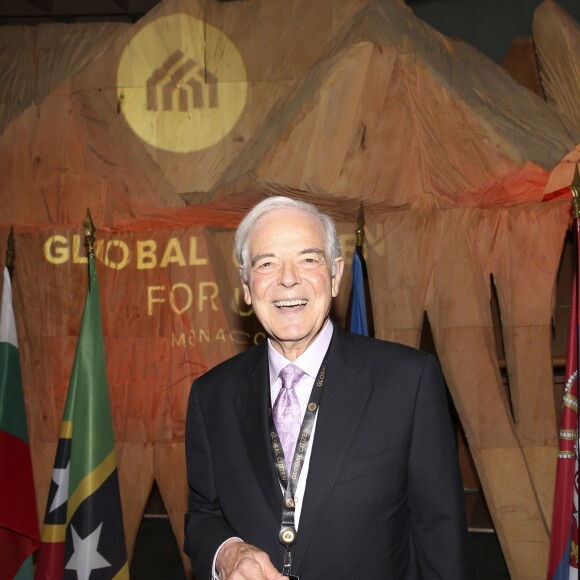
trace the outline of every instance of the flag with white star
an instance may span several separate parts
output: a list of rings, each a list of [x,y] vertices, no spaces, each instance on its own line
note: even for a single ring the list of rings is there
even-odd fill
[[[89,252],[89,288],[73,365],[46,509],[42,538],[35,576],[36,580],[123,580],[129,578],[122,517],[106,368],[98,285],[94,254]]]

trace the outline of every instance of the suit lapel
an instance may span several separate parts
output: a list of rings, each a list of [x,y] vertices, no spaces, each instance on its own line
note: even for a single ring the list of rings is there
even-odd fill
[[[251,369],[247,378],[243,379],[239,395],[234,400],[234,406],[244,438],[244,443],[247,449],[251,469],[253,470],[263,492],[266,502],[270,507],[278,525],[281,515],[281,493],[273,465],[272,453],[270,443],[268,416],[270,405],[270,398],[268,364],[266,343],[264,341],[263,348],[259,349],[250,365]]]
[[[303,507],[300,518],[298,540],[295,551],[293,569],[298,570],[322,511],[339,472],[343,461],[350,446],[371,391],[371,383],[370,372],[361,361],[361,357],[346,346],[351,345],[346,336],[335,326],[334,335],[328,352],[328,368],[314,438]]]

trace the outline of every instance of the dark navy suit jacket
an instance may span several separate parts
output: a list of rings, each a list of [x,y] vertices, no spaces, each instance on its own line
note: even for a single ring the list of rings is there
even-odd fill
[[[443,380],[437,361],[430,355],[401,345],[345,333],[335,327],[328,353],[328,368],[319,411],[293,562],[293,572],[303,580],[355,579],[368,580],[440,579],[445,580],[464,580],[466,535],[463,491]],[[186,453],[189,488],[189,505],[185,521],[185,552],[190,556],[197,579],[209,579],[215,550],[227,537],[238,536],[268,553],[275,566],[281,571],[284,550],[278,540],[282,508],[282,496],[272,458],[268,424],[270,401],[267,346],[265,342],[217,366],[194,382],[190,395],[186,429]]]

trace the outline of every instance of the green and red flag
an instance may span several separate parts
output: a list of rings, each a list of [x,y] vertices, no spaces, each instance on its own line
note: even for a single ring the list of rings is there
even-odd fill
[[[113,434],[97,276],[94,255],[91,250],[88,257],[89,269],[89,287],[76,350],[50,487],[35,578],[39,580],[105,580],[129,578]]]
[[[19,358],[10,276],[5,266],[4,271],[0,317],[0,580],[12,579],[30,555],[38,548],[40,540],[31,457]]]

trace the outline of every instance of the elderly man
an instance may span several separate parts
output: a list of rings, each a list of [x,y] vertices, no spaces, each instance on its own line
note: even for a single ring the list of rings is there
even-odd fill
[[[197,578],[268,580],[287,576],[307,580],[349,579],[372,580],[436,579],[461,580],[466,578],[464,553],[466,542],[463,493],[442,377],[434,358],[412,348],[343,332],[329,320],[332,297],[337,295],[344,265],[334,222],[311,205],[282,196],[263,200],[248,213],[236,232],[236,247],[246,304],[251,305],[269,337],[267,341],[213,368],[193,384],[189,401],[186,432],[187,472],[190,492],[185,545]]]

